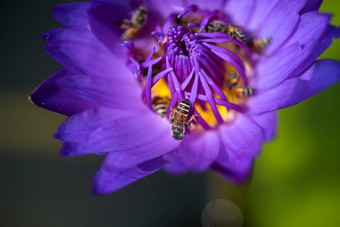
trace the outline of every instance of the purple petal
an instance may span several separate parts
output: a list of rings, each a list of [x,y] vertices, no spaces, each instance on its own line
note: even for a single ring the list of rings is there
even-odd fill
[[[323,1],[324,0],[308,0],[306,4],[302,10],[301,9],[301,14],[305,13],[309,11],[318,11]]]
[[[258,79],[255,86],[259,90],[266,90],[278,85],[284,80],[289,77],[291,73],[296,73],[296,69],[300,66],[303,53],[303,51],[299,43],[295,43],[287,47],[282,49],[274,55],[274,56],[262,59],[259,63],[257,68],[258,72]],[[306,51],[305,54],[309,54]]]
[[[52,11],[53,15],[58,22],[65,26],[73,26],[88,27],[88,21],[87,10],[89,7],[89,3],[87,2],[75,2],[73,3],[69,3],[54,7],[53,7]]]
[[[133,14],[133,8],[131,8],[130,3],[135,3],[132,1],[92,1],[91,6],[88,12],[89,16],[89,22],[91,29],[95,36],[115,54],[120,55],[125,52],[120,52],[121,48],[118,44],[122,42],[120,38],[125,29],[120,29],[120,23],[122,23],[124,19],[130,19]],[[156,43],[156,41],[150,42],[150,39],[145,37],[149,37],[151,33],[155,28],[156,24],[164,21],[164,15],[160,15],[158,9],[154,8],[155,6],[146,1],[143,5],[147,8],[148,12],[147,21],[143,28],[138,32],[136,42],[134,43],[137,48],[146,49],[151,49]],[[136,9],[138,6],[136,3],[134,6]]]
[[[132,183],[153,173],[161,169],[165,162],[159,158],[158,159],[154,159],[136,166],[126,169],[117,169],[111,166],[107,158],[103,164],[97,172],[94,178],[93,183],[92,190],[94,194],[101,195],[111,193],[120,189]]]
[[[98,45],[98,48],[102,48],[101,44],[99,42],[88,28],[78,27],[61,27],[54,29],[47,32],[42,35],[42,38],[47,40],[48,44],[54,41],[63,40],[69,40],[78,41],[83,43],[87,43],[93,45]]]
[[[58,84],[60,85],[61,89],[76,96],[80,97],[85,100],[87,100],[97,105],[109,107],[113,108],[128,109],[134,109],[144,104],[141,98],[142,89],[137,82],[133,83],[129,83],[124,81],[114,80],[110,78],[100,78],[90,75],[72,75],[58,80]]]
[[[256,96],[249,98],[248,103],[249,111],[252,113],[261,113],[291,106],[296,104],[312,96],[334,84],[338,82],[340,78],[340,62],[328,59],[316,61],[310,68],[299,77],[287,80],[278,86],[272,89],[265,92],[259,92]]]
[[[162,156],[177,148],[180,144],[180,141],[177,141],[172,138],[169,123],[163,119],[156,117],[160,121],[154,120],[150,123],[145,117],[139,121],[148,121],[144,124],[140,123],[139,126],[135,127],[135,131],[129,135],[123,135],[116,139],[123,140],[116,143],[118,143],[116,150],[119,152],[113,152],[109,153],[108,158],[112,166],[119,168],[129,168],[135,165],[151,159]],[[107,142],[112,144],[112,140]]]
[[[101,49],[95,46],[80,42],[69,40],[64,40],[62,41],[57,41],[50,43],[45,46],[46,51],[59,63],[67,69],[75,74],[87,74],[99,77],[111,78],[120,82],[125,81],[125,82],[135,84],[135,80],[132,74],[128,70],[125,63],[124,59],[118,57],[113,55],[106,49]]]
[[[188,172],[189,170],[187,166],[182,164],[182,163],[174,161],[171,162],[166,164],[164,168],[165,171],[170,174],[174,176],[177,176],[182,175]]]
[[[183,172],[184,170],[198,172],[202,172],[206,170],[213,163],[217,156],[219,152],[220,146],[220,139],[217,131],[212,130],[203,133],[195,132],[188,134],[179,148],[166,155],[164,158],[171,163],[167,167],[166,165],[166,170],[171,173],[176,175]]]
[[[94,6],[107,5],[120,5],[129,6],[131,3],[134,8],[135,6],[135,1],[133,0],[128,0],[124,1],[118,0],[91,0],[91,4],[96,5]]]
[[[121,23],[124,18],[130,19],[132,14],[132,9],[128,6],[129,1],[121,2],[118,6],[117,1],[113,1],[109,4],[102,0],[99,5],[98,1],[93,1],[89,10],[88,11],[89,19],[89,23],[92,31],[95,36],[114,53],[121,54],[122,47],[120,45],[122,41],[121,41],[120,37],[123,31],[120,27],[119,23]]]
[[[194,4],[198,6],[201,10],[210,10],[208,11],[218,10],[222,9],[224,6],[226,1],[224,0],[214,0],[210,1],[202,0],[183,0],[187,5],[190,5]]]
[[[257,0],[228,0],[225,5],[223,11],[227,13],[231,18],[233,24],[240,26],[246,26],[250,21],[254,8],[256,1]],[[210,1],[206,1],[207,3]]]
[[[103,126],[111,121],[125,120],[127,118],[133,117],[135,114],[135,112],[131,110],[125,110],[106,108],[101,107],[97,108],[89,109],[78,114],[72,116],[64,121],[59,127],[55,137],[63,141],[68,142],[80,143],[87,136],[92,132],[98,128]]]
[[[310,97],[339,82],[340,78],[340,62],[335,60],[327,59],[315,61],[315,64],[299,77],[294,79],[295,83],[294,90],[290,93],[280,100],[280,108],[285,108],[299,103]],[[293,84],[289,80],[279,86],[288,86]]]
[[[296,1],[288,0],[280,0],[271,10],[261,24],[258,32],[256,37],[272,37],[272,42],[268,47],[266,51],[267,53],[271,53],[275,50],[292,34],[299,19],[299,14],[300,10],[304,7],[306,0],[294,0]]]
[[[253,158],[247,157],[242,157],[244,158],[231,159],[227,161],[221,160],[217,160],[211,167],[212,170],[218,173],[230,181],[236,184],[240,184],[245,183],[251,174],[252,173],[253,165]]]
[[[236,155],[242,155],[249,156],[253,157],[259,154],[263,141],[263,137],[264,137],[262,128],[248,117],[244,114],[237,114],[235,119],[231,122],[229,124],[221,125],[219,129],[220,136],[225,147],[226,147],[226,151],[228,156],[233,157]]]
[[[178,9],[180,7],[184,7],[184,0],[161,0],[163,1],[155,0],[144,0],[145,4],[148,10],[150,10],[153,12],[157,12],[165,18],[169,16],[171,13],[178,12],[178,13],[181,12],[175,9]],[[188,5],[191,5],[189,2]]]
[[[30,99],[37,105],[43,108],[63,114],[69,116],[80,112],[86,109],[92,108],[96,107],[96,105],[72,94],[65,91],[60,88],[56,81],[63,78],[66,78],[72,75],[72,74],[63,68],[52,75],[35,89],[30,96]]]
[[[271,140],[275,138],[278,121],[278,115],[276,111],[270,111],[272,112],[267,112],[259,115],[251,116],[251,119],[258,125],[263,129],[264,139],[265,143],[266,142]]]
[[[297,25],[296,32],[294,32],[284,44],[284,46],[288,46],[298,41],[300,45],[302,45],[313,40],[316,42],[318,42],[320,38],[324,33],[329,25],[329,22],[331,18],[331,14],[324,14],[316,12],[308,12],[308,13],[301,15],[299,24]]]
[[[302,15],[297,30],[285,44],[285,48],[283,48],[273,56],[269,58],[265,58],[259,62],[258,71],[259,78],[256,87],[260,90],[264,90],[277,85],[287,78],[294,77],[298,75],[311,65],[316,58],[331,44],[332,39],[335,34],[332,33],[332,27],[329,27],[330,16],[326,14],[319,14],[315,12],[312,12]]]
[[[264,20],[272,9],[277,3],[280,0],[259,0],[255,1],[255,4],[251,14],[252,14],[251,18],[248,22],[247,27],[248,28],[253,31],[258,31],[260,28],[260,24],[262,24]],[[236,7],[233,12],[238,12],[238,10]]]
[[[172,139],[169,123],[165,120],[149,110],[145,104],[139,108],[128,110],[101,108],[85,111],[66,120],[59,128],[55,136],[59,139],[72,144],[66,144],[62,151],[63,155],[83,155],[91,153],[102,154],[109,154],[110,159],[114,165],[121,166],[130,167],[134,165],[162,155],[177,147],[179,143]]]

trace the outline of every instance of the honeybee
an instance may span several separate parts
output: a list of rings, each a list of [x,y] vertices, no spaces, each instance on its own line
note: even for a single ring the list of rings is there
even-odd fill
[[[152,106],[155,112],[161,116],[162,117],[164,117],[166,113],[168,102],[169,104],[169,98],[167,97],[154,96],[152,100]]]
[[[242,98],[244,98],[254,95],[255,91],[255,89],[250,87],[243,87],[239,88],[234,88],[233,91],[236,96]]]
[[[240,77],[237,73],[233,72],[232,72],[226,82],[227,87],[232,91],[232,93],[236,95],[236,97],[243,98],[251,96],[255,93],[255,89],[250,87],[239,87]]]
[[[235,88],[238,84],[240,80],[240,76],[237,73],[233,72],[232,72],[226,82],[227,87],[231,90],[231,89]]]
[[[246,43],[245,35],[239,29],[239,27],[228,24],[226,24],[219,22],[215,22],[213,23],[209,23],[204,30],[206,32],[211,33],[216,32],[220,32],[224,33],[229,34],[230,39],[236,38],[239,41],[243,43]]]
[[[122,24],[119,26],[123,29],[125,29],[124,33],[121,35],[121,39],[124,41],[133,39],[135,36],[141,29],[145,24],[147,20],[147,14],[148,12],[145,7],[141,6],[140,7],[135,10],[134,10],[132,18],[130,20],[128,19],[124,19]]]
[[[258,53],[262,53],[263,50],[267,48],[267,47],[271,42],[271,38],[267,37],[265,38],[255,39],[253,40],[248,44],[252,51]]]
[[[190,130],[190,124],[196,115],[192,115],[189,120],[187,120],[191,107],[190,101],[187,99],[185,99],[177,105],[177,107],[173,110],[172,111],[169,118],[169,122],[172,123],[171,131],[172,133],[172,137],[176,140],[182,140],[184,137],[186,133],[186,128]]]

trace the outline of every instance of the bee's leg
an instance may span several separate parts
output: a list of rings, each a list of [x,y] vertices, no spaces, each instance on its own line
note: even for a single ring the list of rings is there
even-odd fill
[[[171,109],[170,107],[171,111],[169,118],[169,122],[172,123],[174,122],[174,114],[172,108]]]
[[[234,39],[235,35],[234,31],[233,33],[232,31],[229,35],[230,39]]]
[[[191,121],[192,122],[194,118],[200,116],[198,115],[192,115],[188,121],[184,122],[184,123],[188,129],[192,128],[190,126]]]

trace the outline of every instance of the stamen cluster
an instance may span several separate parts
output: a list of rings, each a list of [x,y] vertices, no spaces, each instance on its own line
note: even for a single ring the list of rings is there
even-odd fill
[[[163,99],[162,109],[166,100],[169,100],[166,113],[169,114],[183,99],[188,99],[192,107],[189,115],[197,115],[195,124],[199,123],[203,128],[208,129],[224,123],[230,119],[228,112],[233,111],[241,112],[245,109],[243,104],[246,97],[254,94],[255,89],[246,87],[249,79],[247,74],[253,65],[251,42],[246,43],[244,35],[236,26],[222,23],[223,19],[217,11],[211,12],[197,13],[197,7],[189,6],[179,14],[171,14],[165,23],[163,27],[157,26],[153,34],[158,43],[160,51],[156,52],[155,46],[146,59],[139,61],[131,54],[130,59],[132,64],[136,66],[137,76],[144,88],[143,97],[148,106],[156,112],[164,112],[158,110],[154,100]],[[157,89],[153,89],[161,80],[166,83],[170,95],[166,97],[159,97]],[[225,25],[222,33],[220,29]],[[132,47],[129,52],[133,53]],[[214,27],[218,28],[215,32]]]

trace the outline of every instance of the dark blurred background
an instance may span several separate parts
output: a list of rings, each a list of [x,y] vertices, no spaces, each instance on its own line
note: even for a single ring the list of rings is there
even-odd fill
[[[52,16],[50,7],[72,1],[58,0],[14,1],[4,0],[1,3],[1,64],[0,149],[0,226],[201,226],[201,211],[209,201],[216,199],[227,199],[232,201],[243,211],[245,226],[264,227],[321,226],[340,226],[340,134],[339,130],[340,88],[339,84],[294,107],[280,111],[280,121],[277,139],[264,147],[263,153],[257,160],[251,184],[241,187],[232,186],[211,171],[201,175],[187,175],[175,178],[161,172],[133,184],[114,194],[98,197],[90,193],[91,179],[103,159],[93,155],[77,158],[64,158],[57,153],[62,144],[51,137],[57,127],[66,117],[39,108],[28,102],[27,97],[36,86],[61,67],[43,51],[44,41],[40,37],[43,32],[59,26]],[[340,25],[340,3],[335,0],[326,0],[320,10],[333,13],[333,24]],[[340,41],[334,41],[333,46],[325,52],[322,58],[335,58],[340,60]]]

